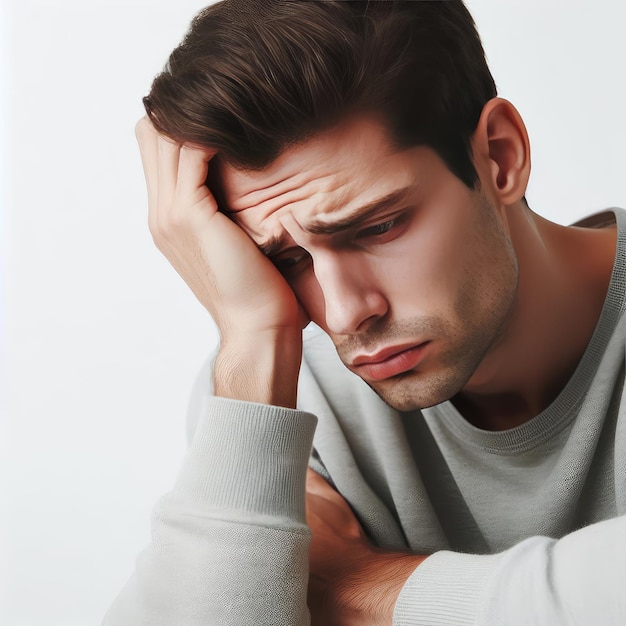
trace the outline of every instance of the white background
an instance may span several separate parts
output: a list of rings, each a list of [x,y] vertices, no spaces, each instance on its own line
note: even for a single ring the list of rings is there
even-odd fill
[[[184,412],[195,374],[217,339],[211,321],[152,245],[145,223],[146,201],[140,163],[133,133],[134,123],[142,114],[141,98],[202,1],[3,0],[0,54],[3,60],[0,183],[3,191],[0,236],[2,270],[0,328],[2,363],[0,454],[1,586],[0,623],[9,626],[98,624],[111,600],[131,572],[137,552],[149,541],[150,509],[157,497],[171,486],[185,448]],[[535,211],[565,223],[609,205],[626,205],[625,44],[626,5],[619,0],[470,0],[501,95],[515,102],[527,123],[533,150],[533,177],[527,197]]]

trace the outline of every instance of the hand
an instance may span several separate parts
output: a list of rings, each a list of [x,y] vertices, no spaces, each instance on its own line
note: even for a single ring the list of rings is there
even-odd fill
[[[240,228],[218,210],[217,203],[206,184],[209,162],[216,151],[177,144],[158,133],[148,118],[143,117],[135,126],[148,190],[149,224],[155,243],[215,320],[221,336],[221,347],[215,370],[216,394],[242,399],[288,405],[295,404],[295,389],[301,354],[301,334],[303,315],[294,293],[279,272]],[[275,372],[277,360],[282,363],[284,371]]]
[[[369,542],[349,505],[321,476],[309,469],[307,477],[307,522],[312,532],[308,601],[313,626],[387,626],[392,624],[394,606],[402,587],[410,575],[426,556],[386,552],[375,547]]]

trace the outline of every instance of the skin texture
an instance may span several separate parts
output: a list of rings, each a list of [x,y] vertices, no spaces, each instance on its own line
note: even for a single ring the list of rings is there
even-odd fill
[[[321,476],[309,469],[307,477],[307,522],[313,531],[310,555],[310,575],[308,600],[313,626],[368,626],[390,624],[395,602],[407,578],[426,557],[415,555],[385,552],[370,544],[348,504]]]
[[[273,238],[285,238],[281,249],[272,254],[309,317],[330,335],[344,364],[367,382],[389,404],[403,411],[438,404],[458,392],[467,382],[502,329],[511,310],[517,290],[517,261],[508,235],[494,207],[482,193],[470,190],[453,175],[433,150],[422,146],[396,153],[381,125],[366,117],[335,129],[300,147],[290,150],[263,172],[245,172],[222,166],[220,172],[224,198],[236,222],[261,246]],[[422,361],[414,369],[382,380],[372,380],[364,367],[353,363],[360,357],[403,346],[414,346],[428,342]],[[408,188],[402,197],[360,222],[331,234],[315,232],[314,224],[321,222],[327,227],[377,200]]]
[[[423,146],[397,152],[379,119],[354,118],[287,150],[267,168],[253,173],[229,167],[204,148],[177,145],[158,134],[146,118],[136,128],[147,183],[150,227],[155,242],[220,327],[221,343],[214,371],[215,393],[224,397],[294,407],[302,348],[301,330],[310,318],[329,333],[344,363],[363,378],[389,403],[401,409],[427,406],[450,398],[466,419],[481,428],[496,430],[514,427],[532,418],[555,398],[575,369],[595,327],[606,294],[615,252],[615,229],[595,231],[557,226],[531,212],[523,200],[530,172],[530,148],[524,124],[512,104],[497,98],[486,103],[471,141],[480,186],[471,191],[456,179],[433,151]],[[428,556],[383,552],[370,545],[346,501],[312,471],[307,482],[307,517],[312,533],[309,605],[314,626],[391,624],[396,597],[410,573]],[[362,365],[383,351],[419,347],[393,376],[385,367]],[[402,194],[355,223],[353,212],[402,189]],[[221,186],[222,212],[205,182],[210,170]]]
[[[222,396],[286,406],[295,406],[297,378],[301,356],[301,329],[305,321],[294,294],[275,267],[252,243],[245,233],[217,209],[216,201],[205,183],[208,173],[208,163],[214,155],[213,151],[178,145],[158,134],[146,117],[137,123],[136,130],[148,191],[149,225],[155,244],[185,281],[219,327],[222,348],[215,365],[215,392]]]

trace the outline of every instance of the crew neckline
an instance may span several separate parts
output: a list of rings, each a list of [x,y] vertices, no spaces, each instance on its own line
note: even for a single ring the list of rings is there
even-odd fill
[[[626,306],[626,209],[612,208],[606,211],[594,214],[573,224],[577,226],[597,228],[617,224],[617,236],[615,257],[607,294],[597,323],[589,343],[571,378],[558,396],[546,409],[524,424],[502,431],[492,431],[481,429],[473,425],[448,401],[423,411],[426,417],[430,411],[436,413],[435,420],[466,445],[482,448],[492,453],[509,454],[527,451],[549,439],[568,425],[573,420],[597,370],[610,339]],[[612,214],[613,220],[607,219]]]

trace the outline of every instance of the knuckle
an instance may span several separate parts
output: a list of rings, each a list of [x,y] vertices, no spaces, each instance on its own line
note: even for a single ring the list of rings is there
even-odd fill
[[[164,250],[163,243],[164,243],[160,237],[158,235],[151,231],[151,237],[153,244],[159,251],[163,252]]]
[[[148,226],[150,233],[154,236],[157,231],[158,231],[158,221],[156,217],[151,213],[149,213],[148,218]]]
[[[157,225],[157,226],[150,228],[150,232],[153,243],[159,251],[167,256],[167,252],[172,249],[171,237]]]
[[[140,143],[148,137],[152,135],[156,132],[150,120],[145,116],[139,119],[135,125],[135,137]]]
[[[183,233],[187,227],[187,220],[180,212],[174,211],[168,211],[161,214],[157,217],[149,217],[148,225],[153,238],[161,242],[170,241]]]
[[[174,205],[167,212],[163,212],[162,219],[163,227],[169,232],[174,233],[182,229],[186,222],[185,213]]]
[[[147,130],[146,127],[146,120],[145,118],[141,118],[135,125],[135,135],[138,140],[141,140],[142,138],[145,134]]]
[[[162,229],[158,221],[153,219],[149,219],[148,224],[149,231],[152,237],[153,242],[158,248],[164,241],[164,234]]]

